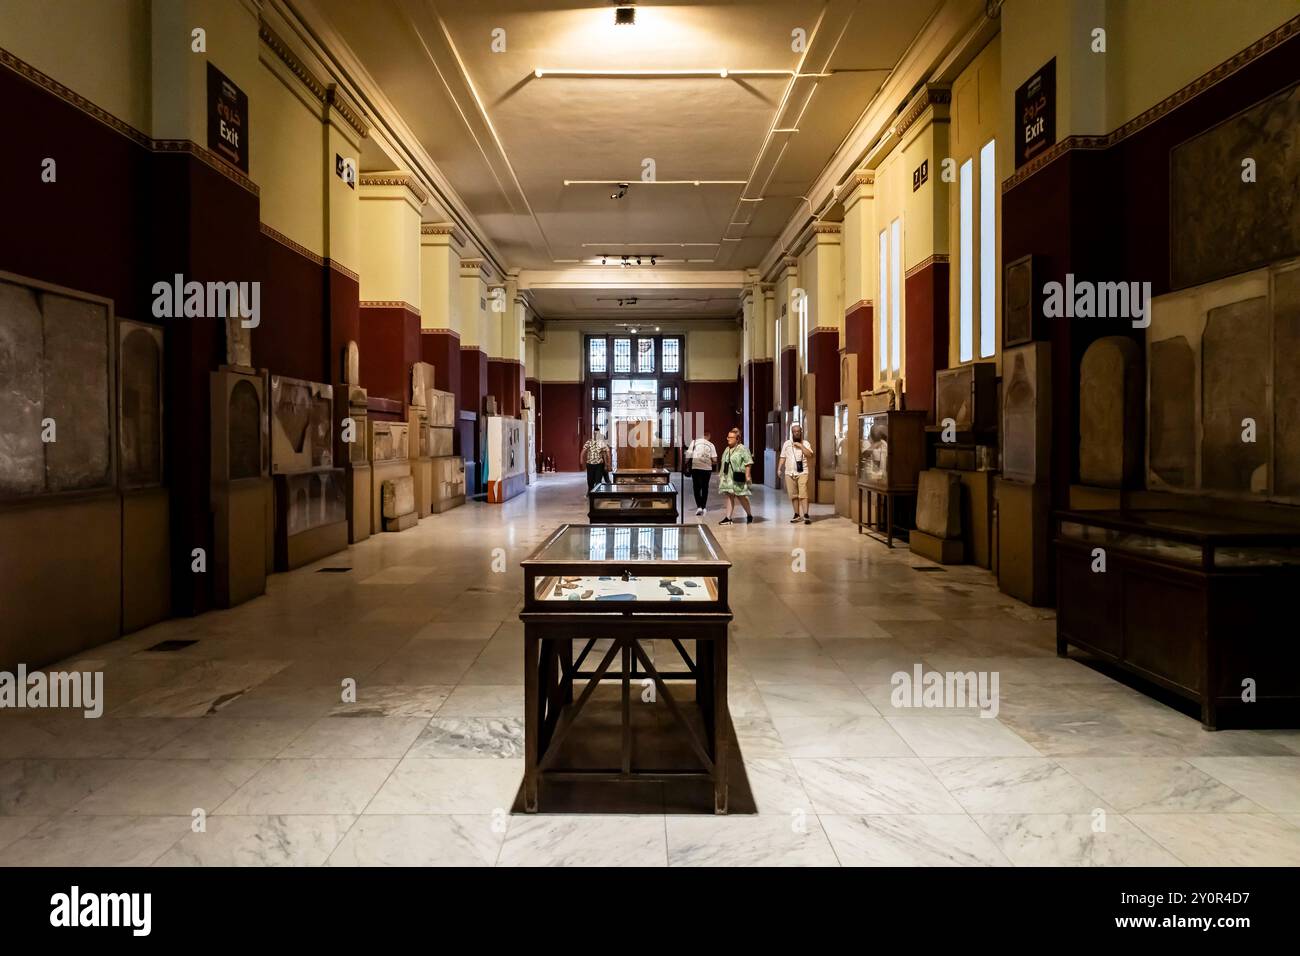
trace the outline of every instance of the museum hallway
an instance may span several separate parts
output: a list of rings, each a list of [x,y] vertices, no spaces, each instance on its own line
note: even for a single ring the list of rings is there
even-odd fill
[[[104,670],[105,715],[95,721],[44,712],[0,711],[0,865],[49,865],[803,864],[824,865],[1300,865],[1300,732],[1203,731],[1198,722],[1074,660],[1056,658],[1053,615],[1000,594],[989,572],[966,566],[939,567],[900,548],[890,550],[817,505],[812,525],[789,525],[785,495],[762,489],[753,524],[719,528],[716,499],[707,518],[732,561],[731,711],[757,813],[714,817],[648,801],[637,814],[510,814],[522,775],[523,693],[520,560],[562,522],[585,522],[584,483],[579,475],[550,475],[503,507],[476,502],[270,580],[267,593],[233,609],[160,623],[57,666]],[[999,711],[892,708],[890,677],[918,666],[941,671],[999,672]],[[342,681],[356,681],[356,704],[341,703]],[[195,809],[206,813],[206,833],[191,832]]]

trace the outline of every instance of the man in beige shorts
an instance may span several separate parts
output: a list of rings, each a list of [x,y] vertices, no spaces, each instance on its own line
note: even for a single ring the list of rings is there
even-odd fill
[[[796,424],[792,426],[791,437],[783,444],[778,460],[778,479],[784,474],[786,490],[795,511],[790,523],[797,523],[801,520],[806,524],[812,523],[808,513],[809,495],[808,491],[812,461],[812,450],[809,444],[804,440],[801,425]]]

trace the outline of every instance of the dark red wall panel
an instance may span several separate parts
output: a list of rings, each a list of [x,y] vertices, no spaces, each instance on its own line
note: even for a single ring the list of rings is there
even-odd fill
[[[582,471],[579,459],[581,447],[585,440],[580,427],[583,385],[579,383],[540,383],[542,413],[539,419],[537,443],[539,454],[552,457],[558,471]]]
[[[946,368],[949,344],[949,264],[931,261],[907,276],[904,283],[907,321],[905,326],[906,350],[904,374],[907,410],[927,410],[929,423],[933,424],[935,371]]]

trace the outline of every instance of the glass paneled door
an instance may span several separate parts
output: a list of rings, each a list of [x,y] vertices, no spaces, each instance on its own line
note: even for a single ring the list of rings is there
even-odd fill
[[[610,417],[615,433],[611,440],[616,458],[615,469],[622,467],[617,460],[619,447],[646,441],[657,442],[658,384],[656,379],[629,378],[616,379],[612,381]],[[653,431],[649,436],[633,432],[635,425],[651,421]],[[659,450],[655,446],[651,452],[651,458]]]

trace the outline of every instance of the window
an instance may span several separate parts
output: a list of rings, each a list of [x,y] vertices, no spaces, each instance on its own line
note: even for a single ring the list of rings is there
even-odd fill
[[[808,308],[807,293],[805,292],[798,297],[795,305],[797,309],[799,361],[801,370],[805,373],[809,372],[808,351]]]
[[[879,237],[880,268],[879,273],[879,308],[878,312],[879,330],[879,368],[882,373],[888,370],[888,243],[886,230],[882,230]]]
[[[589,354],[589,370],[594,373],[605,373],[607,369],[607,341],[603,338],[590,338],[588,342]]]
[[[638,372],[653,372],[655,368],[655,340],[651,338],[641,338],[637,340],[638,350]]]
[[[680,339],[674,338],[664,338],[662,344],[663,352],[662,369],[664,373],[677,373],[681,372],[680,361]]]
[[[631,372],[631,339],[614,339],[614,373],[626,373]]]
[[[973,359],[974,318],[973,301],[974,294],[973,281],[973,161],[969,159],[960,166],[959,187],[959,339],[959,361],[966,362]]]
[[[891,224],[890,254],[892,259],[892,277],[891,316],[890,320],[891,332],[891,370],[896,374],[901,370],[901,318],[902,276],[901,219],[895,219]]]
[[[980,151],[980,292],[980,342],[979,353],[982,358],[992,357],[995,352],[996,290],[996,226],[994,141],[990,140]]]

